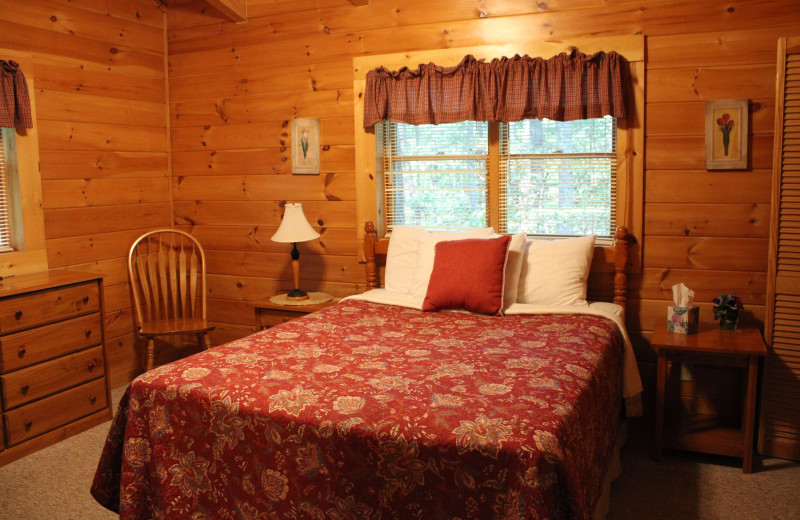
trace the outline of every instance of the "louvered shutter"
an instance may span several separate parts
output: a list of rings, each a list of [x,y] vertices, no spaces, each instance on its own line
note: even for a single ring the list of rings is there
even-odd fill
[[[772,456],[800,460],[800,37],[779,39],[776,99],[776,113],[771,235],[765,325],[765,338],[771,350],[765,365],[761,421],[759,435],[759,453]]]

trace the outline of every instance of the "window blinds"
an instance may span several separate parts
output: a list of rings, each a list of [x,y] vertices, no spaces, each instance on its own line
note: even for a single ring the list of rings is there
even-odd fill
[[[467,121],[444,125],[423,125],[415,126],[388,122],[384,134],[384,193],[387,231],[391,231],[395,225],[423,226],[429,229],[457,229],[486,227],[487,213],[487,194],[488,125],[484,122]]]
[[[616,225],[616,119],[608,117],[573,121],[529,120],[500,124],[500,232],[526,232],[532,235],[567,236],[593,234],[612,239]]]
[[[8,170],[6,164],[7,137],[4,134],[6,129],[0,129],[0,226],[0,252],[8,251],[12,250],[11,245],[11,240],[9,212],[9,195]]]

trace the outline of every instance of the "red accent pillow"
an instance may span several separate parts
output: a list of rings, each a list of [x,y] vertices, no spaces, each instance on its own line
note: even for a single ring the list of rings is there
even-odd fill
[[[508,248],[512,236],[505,235],[497,238],[485,239],[467,239],[440,242],[435,247],[434,264],[423,305],[422,311],[437,311],[445,309],[463,309],[480,314],[495,315],[500,313],[503,303],[504,274]]]

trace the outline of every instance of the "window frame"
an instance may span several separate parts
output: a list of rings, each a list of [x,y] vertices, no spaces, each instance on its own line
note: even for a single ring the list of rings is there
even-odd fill
[[[353,59],[354,81],[354,116],[356,167],[356,196],[357,234],[359,241],[363,240],[365,223],[369,221],[375,223],[378,238],[386,238],[385,217],[382,206],[383,194],[382,159],[376,151],[376,139],[383,139],[379,126],[369,130],[363,128],[364,98],[366,75],[369,71],[380,66],[393,70],[431,62],[444,67],[455,66],[468,54],[487,60],[503,56],[524,55],[548,57],[576,48],[586,54],[602,51],[616,51],[627,59],[630,90],[627,94],[627,118],[617,119],[617,225],[626,227],[636,243],[629,252],[628,271],[641,272],[641,240],[643,227],[644,135],[644,36],[636,36],[578,39],[567,42],[526,42],[497,46],[484,46],[358,57]],[[500,162],[490,160],[490,177],[489,196],[493,199],[499,196],[499,173],[493,165]],[[493,148],[498,150],[499,131],[491,131],[496,125],[490,125],[490,155]],[[500,214],[490,208],[490,223],[498,222]],[[363,251],[359,249],[359,254],[363,261]]]
[[[34,128],[28,129],[14,129],[15,137],[15,156],[11,160],[17,164],[16,179],[8,181],[15,186],[17,206],[11,222],[13,232],[12,243],[14,250],[0,253],[0,276],[4,277],[47,270],[48,264],[45,239],[41,176],[39,169],[39,152],[35,98],[35,87],[33,54],[8,49],[0,48],[0,55],[6,60],[12,60],[18,63],[25,76],[31,103],[31,110]]]

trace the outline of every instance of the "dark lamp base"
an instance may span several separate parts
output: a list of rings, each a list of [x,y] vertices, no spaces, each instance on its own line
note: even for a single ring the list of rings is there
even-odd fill
[[[286,296],[286,300],[296,301],[300,301],[305,300],[309,298],[308,294],[304,291],[300,289],[292,289]]]

